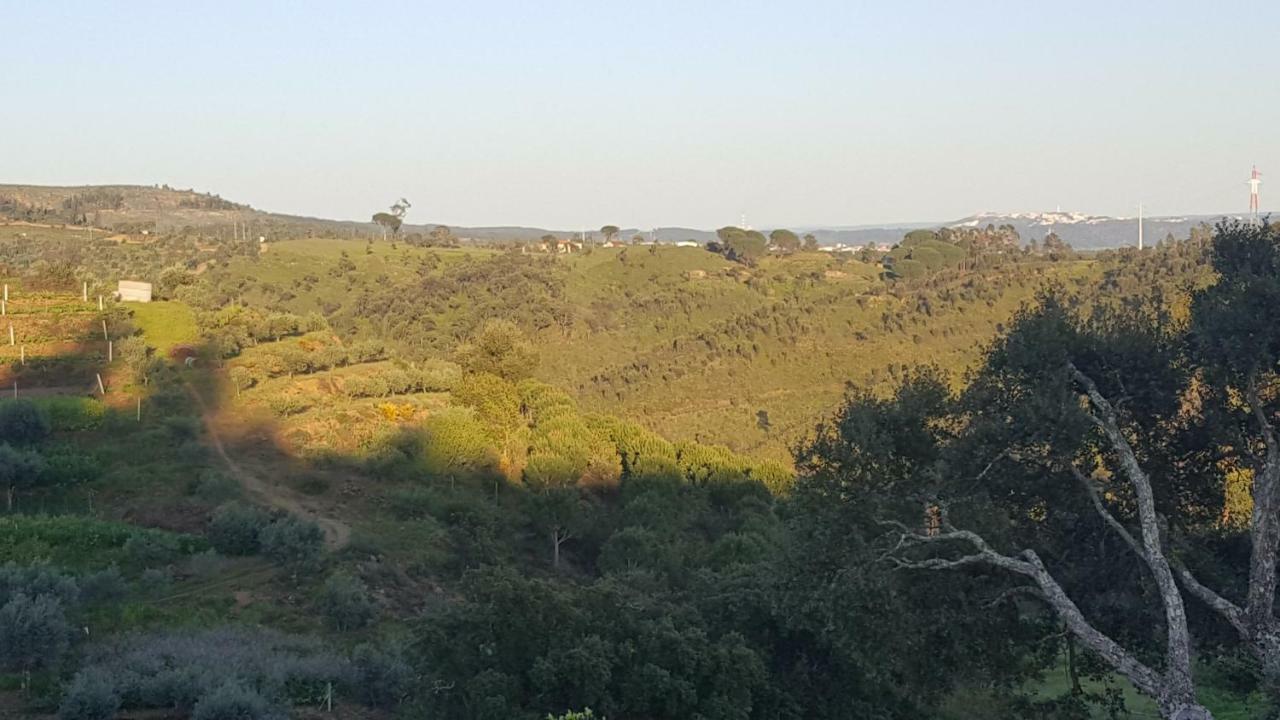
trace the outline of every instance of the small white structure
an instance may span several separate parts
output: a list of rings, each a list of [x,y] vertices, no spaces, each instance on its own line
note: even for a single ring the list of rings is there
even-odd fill
[[[152,284],[145,282],[121,280],[118,284],[118,289],[117,293],[121,301],[128,302],[150,302],[152,299]]]

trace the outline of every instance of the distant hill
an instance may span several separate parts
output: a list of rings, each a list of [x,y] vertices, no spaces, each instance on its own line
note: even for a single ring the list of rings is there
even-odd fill
[[[226,231],[239,224],[248,224],[250,234],[293,237],[314,235],[363,236],[373,233],[370,222],[306,217],[264,211],[208,193],[165,186],[118,185],[52,186],[0,184],[0,217],[56,224],[89,225],[108,229],[171,231],[185,228]],[[794,228],[799,233],[811,233],[822,245],[896,244],[909,229],[1013,225],[1024,243],[1033,239],[1040,241],[1052,231],[1076,249],[1088,250],[1120,247],[1136,244],[1137,220],[1070,212],[984,213],[946,222],[909,222],[879,225]],[[598,229],[554,229],[520,226],[449,227],[453,235],[466,241],[481,243],[537,240],[548,233],[562,238],[584,234],[599,238]],[[1146,218],[1144,231],[1147,241],[1154,244],[1171,233],[1176,237],[1187,237],[1192,228],[1202,223],[1214,224],[1222,215]],[[622,228],[618,237],[626,242],[637,235],[663,242],[695,241],[702,244],[715,239],[714,229],[662,227],[649,229]],[[405,224],[404,232],[428,233],[439,224]]]

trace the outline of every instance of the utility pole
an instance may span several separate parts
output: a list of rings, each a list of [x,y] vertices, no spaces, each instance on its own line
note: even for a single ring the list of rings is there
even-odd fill
[[[1260,175],[1255,165],[1252,169],[1250,180],[1248,182],[1250,189],[1249,211],[1251,224],[1257,224],[1259,212],[1259,187],[1261,182]]]
[[[1139,251],[1143,250],[1144,245],[1143,230],[1143,208],[1141,202],[1138,207],[1138,232],[1137,247]]]

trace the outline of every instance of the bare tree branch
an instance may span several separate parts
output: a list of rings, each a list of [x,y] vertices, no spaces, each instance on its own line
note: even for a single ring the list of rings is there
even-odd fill
[[[1147,557],[1142,546],[1106,507],[1100,494],[1091,479],[1085,476],[1075,465],[1071,465],[1070,470],[1087,492],[1097,512],[1103,519],[1134,551],[1137,555],[1145,561]]]
[[[1249,633],[1245,620],[1244,610],[1201,583],[1185,566],[1179,564],[1178,571],[1178,576],[1184,586],[1188,591],[1226,619],[1243,637],[1248,638]]]
[[[1139,691],[1163,703],[1169,696],[1167,682],[1161,674],[1144,664],[1120,645],[1092,625],[1049,572],[1034,551],[1027,549],[1014,558],[997,552],[977,533],[948,526],[948,532],[928,536],[907,532],[899,540],[898,547],[962,543],[968,544],[975,552],[952,559],[934,558],[913,561],[891,556],[892,561],[901,568],[930,570],[953,569],[979,564],[986,564],[1005,569],[1032,579],[1038,588],[1038,594],[1063,620],[1080,641],[1107,661],[1119,672],[1127,677]],[[886,523],[906,530],[901,523]]]
[[[1154,578],[1164,607],[1168,638],[1166,650],[1166,674],[1171,685],[1189,691],[1194,687],[1190,666],[1191,645],[1182,596],[1163,550],[1159,521],[1150,479],[1141,466],[1133,449],[1120,426],[1119,419],[1114,408],[1093,380],[1069,362],[1068,370],[1083,389],[1096,412],[1091,414],[1104,432],[1117,455],[1135,494],[1144,559]]]

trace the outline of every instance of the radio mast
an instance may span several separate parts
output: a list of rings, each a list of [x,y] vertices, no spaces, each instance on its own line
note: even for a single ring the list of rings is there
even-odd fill
[[[1260,175],[1255,165],[1252,169],[1251,176],[1248,182],[1250,189],[1249,209],[1250,215],[1250,222],[1254,224],[1258,223],[1259,207],[1259,187],[1261,182]]]

